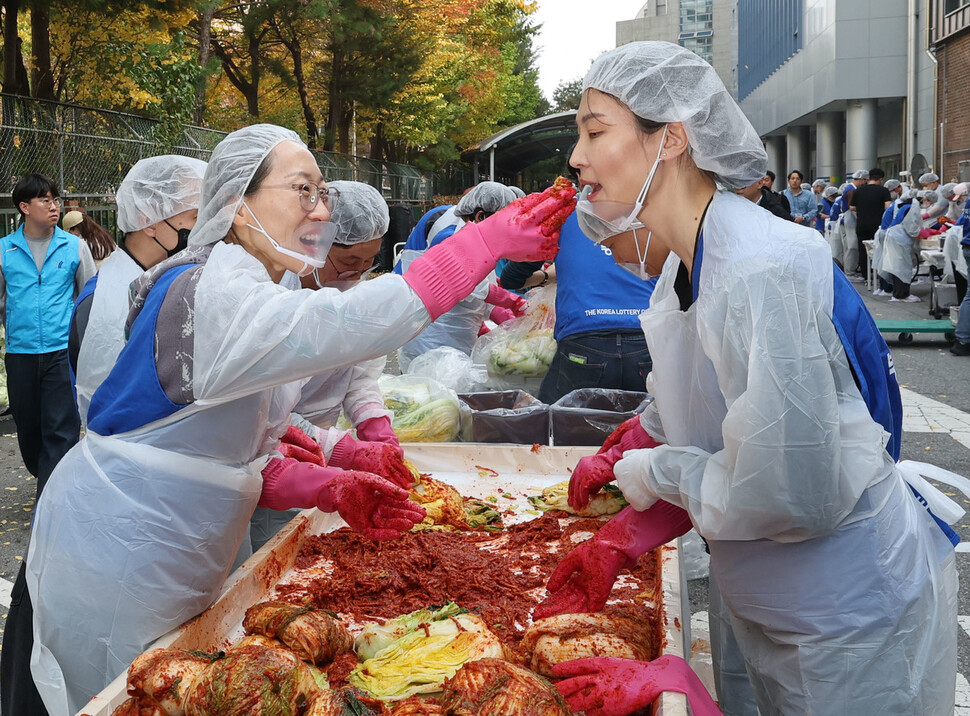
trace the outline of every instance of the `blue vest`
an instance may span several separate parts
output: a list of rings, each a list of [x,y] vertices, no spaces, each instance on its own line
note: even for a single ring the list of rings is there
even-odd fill
[[[167,292],[176,278],[186,270],[198,267],[197,263],[175,266],[163,274],[148,294],[145,304],[131,328],[129,338],[109,374],[92,396],[88,414],[88,429],[100,435],[107,436],[127,432],[170,415],[187,406],[171,402],[160,384],[155,358],[155,337],[158,315]]]
[[[567,219],[561,230],[558,253],[555,262],[557,282],[555,339],[560,340],[571,335],[592,331],[640,331],[639,314],[647,308],[657,279],[644,281],[617,265],[608,249],[593,242],[581,231],[574,211]],[[618,306],[618,299],[624,303]]]
[[[970,204],[967,205],[956,224],[958,226],[962,227],[963,231],[963,237],[961,240],[961,246],[970,246]]]
[[[17,354],[39,354],[67,349],[72,312],[75,275],[80,263],[79,254],[79,238],[55,226],[42,268],[39,273],[21,226],[13,233],[0,240],[3,273],[6,284],[6,351]]]
[[[897,206],[894,201],[885,210],[881,220],[880,229],[885,230],[889,228],[892,223]]]
[[[434,208],[425,213],[419,220],[409,235],[405,243],[404,250],[419,250],[423,251],[429,247],[428,237],[425,235],[431,228],[428,224],[430,218],[432,224],[454,205],[442,205]],[[400,275],[402,272],[401,264],[399,260],[393,268],[393,272]]]
[[[885,448],[896,462],[899,458],[902,433],[902,410],[901,399],[891,354],[872,317],[859,294],[838,267],[834,267],[834,306],[832,319],[841,340],[858,387],[873,419],[880,423],[891,436]],[[949,525],[932,513],[917,490],[909,486],[915,496],[928,511],[954,547],[960,542],[960,537]]]

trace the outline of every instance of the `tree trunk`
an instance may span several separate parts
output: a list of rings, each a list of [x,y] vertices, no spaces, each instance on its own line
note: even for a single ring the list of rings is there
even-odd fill
[[[375,132],[370,143],[370,147],[369,158],[378,161],[382,160],[384,157],[383,153],[384,135],[384,123],[379,121],[375,128]]]
[[[249,47],[251,70],[251,78],[246,91],[244,92],[246,99],[248,112],[255,118],[259,118],[259,84],[261,73],[261,69],[259,61],[260,36],[254,31],[249,34]]]
[[[351,127],[353,120],[353,109],[344,102],[344,108],[338,119],[338,141],[339,151],[345,154],[352,154],[351,133]]]
[[[215,11],[215,6],[211,5],[202,10],[199,17],[200,30],[199,35],[199,65],[204,71],[208,64],[211,52],[211,26]],[[208,76],[204,73],[197,81],[195,96],[194,124],[201,126],[204,120],[205,98]]]
[[[294,46],[291,50],[294,67],[294,75],[297,82],[297,87],[303,109],[307,132],[307,142],[309,146],[316,147],[318,131],[316,120],[310,103],[302,57],[302,49],[298,39],[294,38]]]
[[[336,48],[332,52],[331,75],[329,85],[328,99],[329,101],[327,126],[324,133],[324,150],[329,151],[335,151],[340,117],[343,112],[343,101],[339,89],[342,76],[342,56]]]
[[[31,0],[30,6],[31,14],[31,34],[33,59],[31,73],[31,83],[33,87],[33,96],[38,99],[55,100],[53,71],[51,63],[50,42],[50,0]]]
[[[3,0],[4,21],[3,28],[3,79],[2,86],[3,92],[11,94],[27,94],[30,88],[22,85],[18,67],[23,64],[21,53],[21,43],[19,38],[17,21],[20,7],[20,0]]]

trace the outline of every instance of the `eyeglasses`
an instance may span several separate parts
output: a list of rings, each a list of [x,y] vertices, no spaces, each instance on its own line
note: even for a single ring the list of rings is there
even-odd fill
[[[324,186],[322,187],[310,182],[299,184],[277,185],[264,185],[268,188],[282,188],[297,191],[299,195],[301,208],[307,213],[314,211],[319,201],[323,201],[323,206],[332,211],[335,206],[340,194],[339,190]]]
[[[61,198],[55,198],[45,197],[41,198],[37,197],[36,199],[42,206],[46,207],[55,206],[59,207],[61,204]]]

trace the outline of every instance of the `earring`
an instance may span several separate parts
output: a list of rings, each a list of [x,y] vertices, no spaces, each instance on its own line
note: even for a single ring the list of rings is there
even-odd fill
[[[668,156],[667,155],[666,151],[665,153],[664,151],[661,156],[664,157]]]

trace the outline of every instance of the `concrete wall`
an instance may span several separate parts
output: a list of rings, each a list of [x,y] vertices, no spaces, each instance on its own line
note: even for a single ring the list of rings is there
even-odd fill
[[[737,93],[737,35],[736,12],[737,0],[713,0],[713,39],[712,43],[713,65],[719,76],[734,97]],[[656,0],[649,0],[634,19],[616,22],[616,46],[635,41],[652,40],[659,40],[677,43],[680,29],[680,17],[679,0],[667,0],[667,14],[656,16]]]
[[[740,103],[759,134],[767,134],[840,100],[906,96],[907,23],[907,0],[853,0],[849,2],[833,0],[804,0],[803,48]],[[886,66],[898,66],[901,70],[896,73],[886,71]]]

